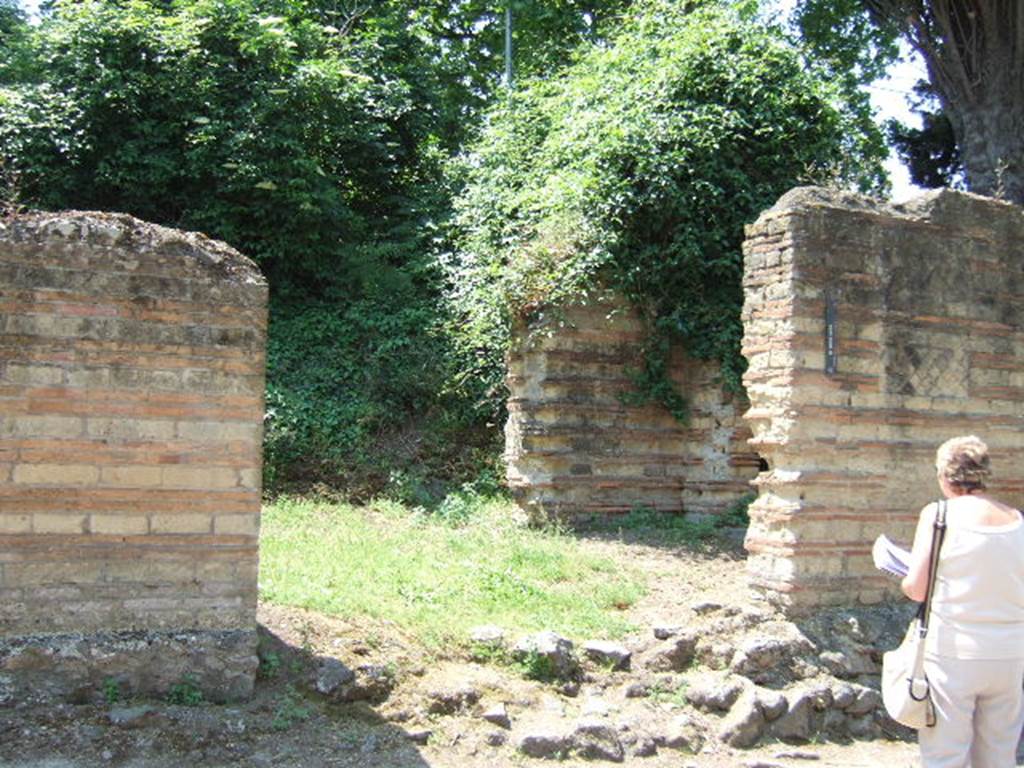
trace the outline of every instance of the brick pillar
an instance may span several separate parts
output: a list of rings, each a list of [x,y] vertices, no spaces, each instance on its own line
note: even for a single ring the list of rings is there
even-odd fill
[[[246,695],[253,683],[267,288],[254,263],[221,243],[114,214],[26,214],[0,223],[0,673],[32,669],[18,678],[28,696],[46,675],[45,689],[58,696],[87,697],[112,675],[130,691],[161,693],[186,674],[196,679],[208,697],[221,698]],[[82,663],[57,662],[61,651],[84,636]]]
[[[673,351],[669,373],[675,386],[689,401],[689,420],[682,424],[661,403],[632,404],[627,398],[636,391],[630,373],[643,366],[642,347],[646,333],[640,313],[620,296],[605,290],[576,305],[543,311],[532,325],[517,328],[516,349],[509,355],[507,383],[510,391],[505,454],[509,483],[521,507],[531,516],[581,520],[641,508],[706,515],[717,515],[750,493],[749,481],[757,474],[758,458],[746,445],[750,432],[741,417],[746,400],[723,391],[716,362],[690,359],[680,347]]]
[[[1024,468],[1015,458],[1024,435],[1024,265],[1019,254],[1024,235],[1024,217],[1019,207],[949,190],[929,193],[899,207],[823,189],[805,188],[790,192],[748,228],[745,249],[744,353],[750,363],[745,379],[751,406],[746,416],[753,429],[752,445],[770,466],[758,476],[759,496],[750,509],[751,523],[746,542],[751,584],[794,613],[829,604],[871,603],[898,593],[896,581],[877,572],[870,561],[870,545],[880,532],[909,545],[920,508],[940,495],[934,477],[934,450],[948,437],[975,432],[989,443],[993,453],[996,493],[1018,506],[1024,501]]]

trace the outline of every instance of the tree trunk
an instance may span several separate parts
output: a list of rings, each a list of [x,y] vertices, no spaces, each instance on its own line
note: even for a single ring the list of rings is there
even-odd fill
[[[966,105],[947,102],[947,112],[951,115],[957,142],[960,149],[968,188],[975,193],[1001,198],[1024,205],[1024,105],[1019,95],[1015,98],[995,95],[985,99],[987,103]]]
[[[971,191],[1024,204],[1024,0],[860,0],[879,23],[895,24],[924,58],[931,83],[951,121],[964,165],[967,185]]]

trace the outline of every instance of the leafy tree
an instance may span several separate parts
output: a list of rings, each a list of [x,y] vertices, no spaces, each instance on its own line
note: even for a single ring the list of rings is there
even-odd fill
[[[202,231],[229,242],[258,260],[272,287],[270,355],[268,365],[268,478],[277,483],[299,478],[325,480],[357,492],[381,488],[393,467],[423,460],[409,445],[442,441],[399,441],[392,437],[445,407],[431,385],[447,376],[446,341],[437,333],[436,278],[427,260],[435,219],[444,212],[433,80],[416,65],[428,56],[414,38],[382,24],[350,24],[290,0],[199,0],[173,3],[58,0],[40,25],[18,42],[19,67],[0,62],[0,154],[6,198],[39,207],[120,210],[160,223]],[[457,416],[440,413],[438,430],[461,427]],[[434,450],[434,464],[452,465],[451,451]]]
[[[558,77],[533,80],[489,113],[486,129],[461,166],[465,187],[457,202],[457,246],[448,263],[452,302],[461,319],[460,335],[496,388],[512,322],[538,308],[577,301],[598,285],[618,287],[647,313],[652,331],[646,383],[676,410],[682,405],[663,385],[665,338],[683,337],[691,354],[721,359],[726,381],[737,388],[744,363],[739,353],[743,226],[794,184],[832,174],[872,190],[882,184],[883,139],[857,105],[843,104],[843,89],[803,62],[797,51],[778,41],[778,32],[713,4],[695,10],[664,0],[646,3],[608,44],[590,49]]]
[[[891,41],[895,34],[901,35],[923,56],[931,85],[952,130],[962,163],[967,186],[973,191],[1024,203],[1024,44],[1024,4],[1016,0],[861,0],[857,4],[847,0],[803,0],[800,15],[823,20],[817,27],[808,28],[808,39],[821,50],[839,46],[868,52],[875,41]],[[844,31],[852,24],[862,30],[868,20],[875,26],[875,35],[865,33],[848,45]]]
[[[20,76],[25,66],[22,55],[24,39],[29,30],[26,19],[16,0],[0,0],[0,84],[5,76],[10,77]],[[0,203],[5,200],[4,188],[0,185]],[[3,179],[4,167],[3,162],[0,158],[0,179]]]
[[[370,284],[388,279],[388,262],[411,256],[376,253],[374,243],[418,204],[410,195],[419,176],[431,173],[420,161],[420,140],[429,130],[415,107],[416,84],[376,73],[378,50],[341,37],[336,30],[289,13],[289,6],[242,0],[203,0],[171,6],[138,2],[122,4],[58,1],[48,21],[29,39],[37,71],[0,91],[0,150],[8,167],[17,170],[21,198],[42,206],[125,210],[148,220],[204,231],[238,245],[254,256],[278,287],[285,282],[310,290],[364,293]]]
[[[941,108],[934,108],[934,97],[927,82],[921,81],[916,88],[917,100],[912,109],[921,117],[922,128],[914,128],[895,120],[890,120],[887,124],[888,139],[909,171],[912,180],[916,185],[927,188],[946,187],[956,187],[962,184],[962,164],[951,123]]]
[[[551,75],[570,61],[582,45],[602,42],[616,28],[622,15],[633,4],[631,0],[421,0],[389,0],[378,14],[376,24],[401,27],[425,46],[426,67],[436,79],[443,136],[447,138],[445,147],[458,152],[470,129],[477,126],[479,114],[500,88],[504,71],[505,8],[511,7],[513,16],[513,58],[516,78]]]
[[[24,22],[24,14],[22,13],[18,4],[15,0],[0,0],[0,42],[3,42],[7,36],[20,27]]]

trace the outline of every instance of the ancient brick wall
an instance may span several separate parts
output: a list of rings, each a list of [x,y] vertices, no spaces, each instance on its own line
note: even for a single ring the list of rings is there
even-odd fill
[[[951,191],[932,192],[901,206],[887,206],[861,198],[807,187],[789,193],[747,229],[743,350],[750,364],[746,379],[754,437],[751,444],[768,462],[769,470],[760,474],[746,543],[752,584],[795,612],[820,604],[874,602],[898,591],[896,581],[877,572],[870,563],[870,544],[880,532],[909,544],[920,507],[939,496],[934,473],[934,449],[948,437],[973,432],[987,441],[993,452],[996,494],[1017,505],[1024,503],[1024,467],[1017,459],[1024,432],[1024,279],[1024,215],[1019,207]]]
[[[683,425],[660,404],[629,405],[622,398],[635,390],[629,373],[642,367],[643,324],[637,312],[613,293],[602,293],[583,304],[550,313],[517,331],[517,347],[508,359],[509,416],[506,428],[506,458],[509,483],[521,507],[531,515],[578,519],[596,515],[627,512],[640,507],[664,511],[718,514],[751,492],[749,481],[757,474],[758,458],[745,443],[751,434],[740,417],[747,403],[722,391],[715,364],[691,360],[675,349],[670,376],[690,404],[690,420]]]
[[[267,286],[252,262],[226,246],[199,236],[152,226],[119,214],[32,214],[0,221],[0,640],[0,672],[41,671],[69,636],[92,638],[85,656],[119,658],[119,675],[133,668],[144,676],[125,681],[130,688],[159,688],[185,672],[199,679],[209,694],[238,695],[251,688],[254,660]],[[65,662],[48,685],[82,688],[107,672]],[[51,638],[35,644],[25,638]]]

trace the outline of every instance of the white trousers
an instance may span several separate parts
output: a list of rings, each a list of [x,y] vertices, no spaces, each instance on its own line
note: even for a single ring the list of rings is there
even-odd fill
[[[923,766],[929,768],[1010,768],[1016,765],[1016,751],[1024,723],[1024,660],[968,660],[943,657],[927,657],[925,665],[938,720],[934,727],[920,729],[918,733]]]

